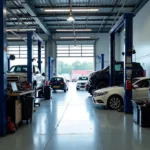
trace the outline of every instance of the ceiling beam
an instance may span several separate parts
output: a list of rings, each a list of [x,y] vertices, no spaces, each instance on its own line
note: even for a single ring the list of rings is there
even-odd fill
[[[140,10],[149,0],[143,0],[138,3],[140,4],[136,4],[138,5],[134,8],[133,13],[135,14],[139,12]]]
[[[30,10],[26,9],[27,10],[29,11],[31,16],[28,16],[28,18],[32,18],[36,20],[40,18],[51,17],[53,17],[53,14],[44,13],[38,14],[32,13],[33,9],[28,9]],[[115,16],[113,17],[117,16],[118,13],[90,13],[90,17],[101,16]],[[73,15],[76,17],[86,17],[87,15],[87,13],[74,13]],[[57,12],[56,17],[68,17],[69,14],[67,13],[68,14],[64,13],[66,14],[62,13],[58,13]],[[25,17],[22,15],[17,15],[18,17],[23,18]],[[122,16],[124,14],[122,13],[121,12],[119,16]],[[8,17],[10,17],[9,14]],[[27,8],[29,8],[28,6]]]
[[[45,19],[42,21],[47,22],[56,22],[56,19]],[[26,20],[28,19],[23,19],[19,18],[23,21],[26,22],[34,22],[34,19]],[[88,21],[103,21],[103,19],[88,19]],[[78,21],[79,22],[83,22],[87,20],[85,19],[76,19],[76,23]],[[65,19],[58,19],[59,22],[63,22],[67,20]],[[15,20],[10,20],[12,21],[8,20],[6,21],[9,22],[16,22],[16,23],[19,21]],[[114,21],[114,19],[106,19],[104,20],[110,21]],[[118,19],[117,18],[117,20],[118,20]]]
[[[32,6],[27,2],[25,1],[27,0],[19,0],[27,12],[32,16],[37,16],[37,13],[34,7]],[[50,36],[51,34],[49,30],[43,21],[43,20],[37,17],[32,18],[36,21],[36,22],[42,29],[46,34]]]
[[[92,23],[88,23],[87,26],[91,26],[89,25],[94,26],[100,26],[102,24],[98,23],[99,24]],[[79,23],[80,24],[76,23],[73,25],[78,26],[83,26],[87,24],[85,23],[81,23],[83,24]],[[64,24],[66,23],[62,24],[61,22],[61,27],[66,26],[72,26],[72,24]],[[53,26],[58,26],[58,24],[47,24],[48,27]],[[112,23],[109,23],[105,24],[102,25],[107,25],[110,26],[108,25],[112,26]]]
[[[88,9],[89,7],[94,8],[112,8],[115,6],[113,5],[96,5],[92,6],[94,5],[90,5],[89,4]],[[41,6],[35,5],[34,7],[37,9],[52,9],[51,6]],[[59,6],[55,7],[57,6],[53,6],[53,9],[61,8],[65,9],[70,7],[68,6],[69,7],[65,6],[66,7]],[[85,7],[83,6],[81,6],[73,5],[72,8],[85,8],[86,7],[87,9],[86,5]],[[128,8],[133,8],[137,5],[126,5],[123,7]],[[8,7],[11,9],[24,9],[24,7]],[[118,5],[115,7],[120,8],[122,7],[122,5]]]

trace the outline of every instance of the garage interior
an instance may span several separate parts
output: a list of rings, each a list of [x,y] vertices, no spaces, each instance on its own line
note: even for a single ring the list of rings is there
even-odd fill
[[[150,46],[150,18],[149,14],[150,0],[54,0],[0,0],[0,40],[1,41],[0,48],[1,52],[0,59],[0,69],[1,67],[0,77],[0,150],[6,150],[10,149],[19,150],[77,150],[75,149],[84,150],[149,150],[150,128],[141,126],[133,121],[135,116],[141,117],[146,112],[146,120],[143,120],[150,124],[148,101],[144,101],[143,107],[147,106],[147,111],[135,115],[131,100],[134,100],[134,92],[140,87],[132,85],[133,65],[132,61],[140,64],[146,77],[136,76],[142,80],[146,80],[150,81],[150,70],[149,58],[150,54],[149,50]],[[93,71],[109,70],[106,76],[109,81],[106,85],[117,93],[119,91],[116,87],[122,87],[123,99],[119,112],[95,103],[95,90],[104,90],[99,88],[93,89],[92,97],[86,90],[76,91],[76,83],[68,81],[68,91],[48,91],[49,98],[46,100],[41,96],[36,88],[39,82],[34,80],[33,74],[38,78],[39,73],[44,77],[42,90],[46,88],[50,89],[51,78],[58,75],[57,63],[59,58],[69,59],[81,59],[88,58],[93,59]],[[14,115],[10,113],[16,103],[18,109],[15,113],[24,111],[25,102],[28,97],[34,99],[34,104],[33,113],[30,122],[22,122],[17,126],[13,120]],[[11,73],[17,73],[13,71],[8,70],[15,65],[20,66],[17,68],[24,70],[25,76],[20,75],[17,79],[21,81],[27,80],[25,87],[25,97],[20,95],[14,96],[15,92],[9,93],[9,84],[13,87],[11,83],[16,83],[18,88],[18,81],[14,80]],[[120,67],[123,74],[122,85],[120,86],[115,81],[115,62],[121,62],[125,67]],[[10,134],[7,130],[15,129],[15,132]],[[148,97],[149,86],[147,86],[146,97]],[[138,93],[139,98],[143,99],[142,94]],[[100,94],[107,94],[105,90]],[[22,112],[21,118],[25,115]]]

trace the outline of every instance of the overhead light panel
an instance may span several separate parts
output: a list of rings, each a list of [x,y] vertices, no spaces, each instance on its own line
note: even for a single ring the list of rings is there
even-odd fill
[[[91,29],[56,29],[56,31],[61,32],[71,32],[75,31],[76,32],[80,32],[87,31],[88,32],[93,30]]]
[[[12,32],[10,31],[18,32],[22,32],[31,31],[35,31],[37,29],[8,29],[5,31],[10,32],[8,31]]]
[[[99,11],[99,8],[74,8],[73,7],[72,12],[95,12]],[[44,9],[45,12],[63,12],[61,13],[65,12],[69,12],[71,10],[69,9]]]
[[[28,39],[26,37],[20,38],[22,37],[7,37],[7,40],[19,40]]]
[[[90,37],[60,37],[60,39],[90,39]]]

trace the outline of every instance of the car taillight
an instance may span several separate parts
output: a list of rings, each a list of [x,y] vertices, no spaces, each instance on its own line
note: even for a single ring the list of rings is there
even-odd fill
[[[143,77],[146,77],[146,70],[144,70],[143,73]]]

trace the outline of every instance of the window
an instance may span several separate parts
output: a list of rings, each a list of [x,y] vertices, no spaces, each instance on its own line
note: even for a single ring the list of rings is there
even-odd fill
[[[94,45],[75,45],[77,46],[71,45],[57,45],[57,57],[94,57]]]
[[[115,71],[123,71],[122,65],[120,64],[115,64]]]
[[[51,79],[51,82],[63,82],[64,80],[64,79],[59,77],[55,77]]]
[[[24,59],[28,58],[27,57],[27,46],[23,45],[19,46],[8,46],[8,51],[7,49],[8,54],[12,54],[16,56],[15,57],[19,59],[19,58]],[[34,45],[32,51],[33,49],[33,55],[32,53],[33,57],[34,58],[38,58],[38,49],[37,45]],[[41,57],[44,58],[45,58],[45,49],[43,48],[41,48]]]
[[[79,77],[78,80],[88,80],[88,77]]]
[[[150,80],[141,80],[143,81],[139,81],[139,82],[135,84],[138,85],[139,88],[148,88],[150,85]]]
[[[14,67],[10,68],[9,72],[11,73],[14,72],[27,72],[27,66],[12,66]]]

